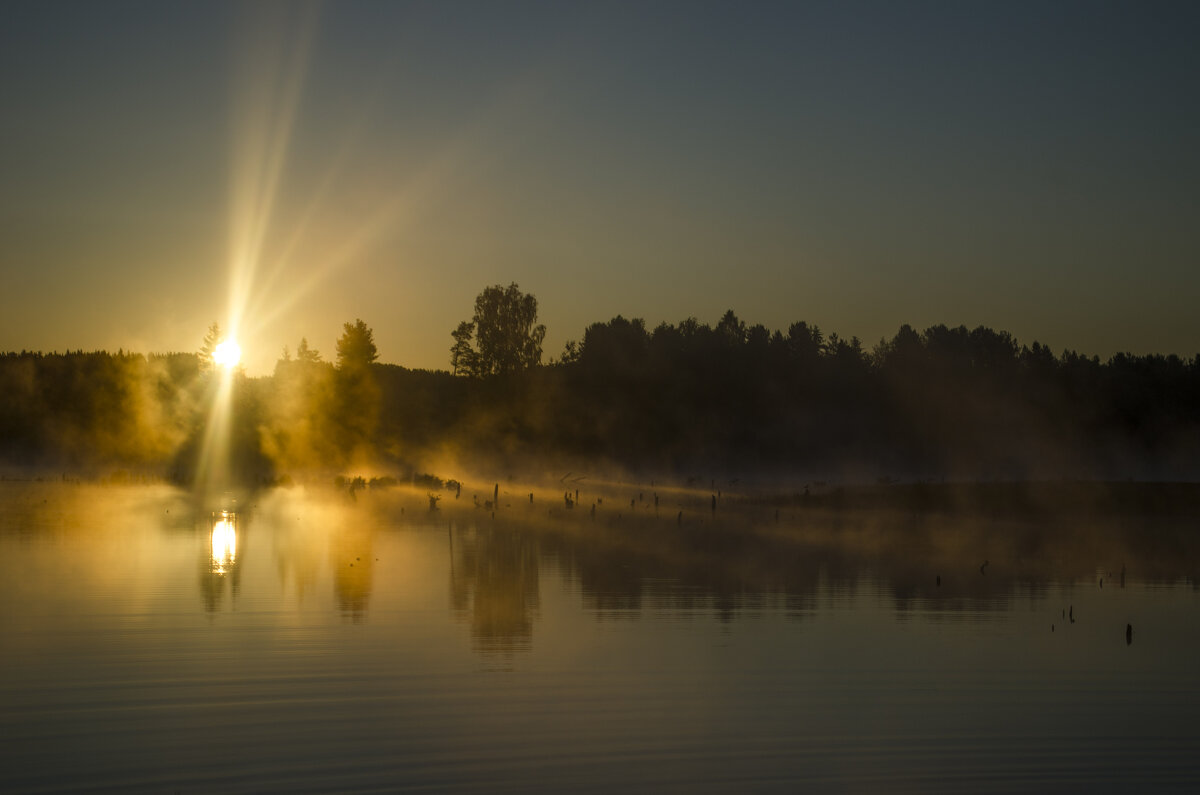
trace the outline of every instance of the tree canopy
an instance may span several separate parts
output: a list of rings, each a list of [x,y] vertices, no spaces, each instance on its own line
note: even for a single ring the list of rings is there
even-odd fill
[[[309,363],[319,363],[321,360],[321,354],[314,348],[310,348],[306,337],[302,337],[296,352],[296,360],[300,362]],[[368,329],[367,333],[371,336],[371,331]],[[371,344],[373,351],[373,341]]]
[[[1039,341],[1023,346],[1009,333],[984,327],[905,326],[873,347],[800,321],[776,331],[726,312],[714,326],[691,317],[651,328],[639,317],[592,323],[554,366],[536,367],[543,327],[536,325],[535,302],[515,287],[485,290],[476,317],[455,328],[451,362],[460,375],[512,374],[502,378],[470,378],[379,363],[371,329],[360,320],[345,324],[335,362],[323,361],[306,339],[266,377],[231,379],[232,449],[240,476],[258,479],[276,472],[330,470],[358,460],[405,466],[448,449],[501,465],[526,455],[532,460],[608,461],[647,471],[772,471],[817,476],[1009,479],[1114,478],[1196,479],[1200,467],[1200,357],[1118,354],[1106,361],[1068,351],[1057,355]],[[214,324],[197,352],[145,357],[123,353],[0,354],[0,461],[37,466],[132,466],[186,481],[199,460],[214,389],[207,372],[222,331]],[[520,372],[503,369],[493,348],[477,345],[476,332],[507,324],[512,334],[507,367],[526,365]]]
[[[522,293],[516,283],[512,283],[506,288],[498,284],[485,288],[476,299],[473,320],[461,322],[452,333],[454,344],[451,348],[451,366],[454,373],[478,377],[509,374],[529,369],[540,364],[546,327],[537,323],[538,300],[531,294]]]
[[[352,324],[348,322],[344,324],[344,332],[337,342],[337,368],[341,370],[365,368],[378,359],[378,353],[373,338],[373,332],[360,318]],[[308,355],[306,340],[302,340],[305,353],[298,352],[298,357]]]

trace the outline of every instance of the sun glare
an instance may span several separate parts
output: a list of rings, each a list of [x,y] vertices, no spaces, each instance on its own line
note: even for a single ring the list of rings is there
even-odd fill
[[[220,519],[214,522],[211,537],[211,564],[213,573],[224,574],[231,569],[236,560],[237,535],[236,530],[236,514],[222,511]]]
[[[241,357],[241,348],[235,340],[231,339],[227,339],[218,344],[212,354],[213,359],[216,364],[227,369],[231,369],[237,366]]]

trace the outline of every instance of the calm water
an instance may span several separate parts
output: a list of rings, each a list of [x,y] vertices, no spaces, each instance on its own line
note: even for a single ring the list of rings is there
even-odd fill
[[[595,516],[546,497],[511,497],[496,516],[449,496],[433,514],[422,495],[307,496],[298,489],[259,495],[225,518],[168,488],[0,483],[0,791],[102,790],[155,792],[424,790],[489,791],[767,791],[1196,790],[1200,785],[1200,592],[1196,590],[1197,521],[1027,524],[929,516],[815,515],[731,507],[712,517],[707,505],[664,498],[660,516],[634,493],[610,496]]]

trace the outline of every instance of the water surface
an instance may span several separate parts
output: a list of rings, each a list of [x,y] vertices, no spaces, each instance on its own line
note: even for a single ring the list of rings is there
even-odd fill
[[[800,787],[853,791],[1194,790],[1200,785],[1200,682],[1195,674],[1200,635],[1194,521],[1164,518],[1029,522],[949,515],[723,509],[716,513],[666,500],[658,511],[633,492],[601,503],[595,516],[548,498],[508,498],[494,514],[448,497],[431,513],[422,494],[279,490],[246,499],[227,515],[167,487],[0,483],[0,737],[0,789],[7,791],[315,791],[398,790],[515,791],[794,791]]]

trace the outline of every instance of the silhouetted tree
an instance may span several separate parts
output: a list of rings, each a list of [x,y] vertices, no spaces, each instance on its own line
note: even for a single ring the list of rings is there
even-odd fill
[[[270,462],[289,470],[335,470],[353,459],[398,464],[451,445],[470,455],[517,460],[522,456],[600,457],[654,471],[722,471],[783,465],[818,476],[839,470],[899,477],[1199,477],[1200,459],[1200,357],[1118,354],[1105,361],[1068,350],[1057,356],[1039,342],[1021,348],[1008,332],[936,325],[920,333],[906,325],[866,355],[858,339],[827,335],[802,321],[775,333],[726,313],[715,327],[690,318],[647,331],[644,321],[620,318],[588,326],[578,345],[565,347],[562,366],[515,371],[483,366],[472,340],[485,323],[499,324],[511,292],[519,309],[533,302],[513,287],[484,291],[477,320],[463,322],[455,332],[452,364],[458,374],[508,373],[510,377],[481,381],[378,363],[372,332],[362,321],[345,325],[335,368],[302,340],[292,359],[280,359],[272,377],[231,379],[233,476],[258,480],[271,474]],[[222,332],[214,323],[199,352],[157,356],[79,352],[0,354],[0,463],[72,467],[158,467],[185,481],[197,459],[217,382],[203,377]],[[511,324],[539,332],[530,310]]]
[[[824,345],[824,337],[820,329],[816,325],[810,326],[804,321],[794,323],[789,327],[787,337],[787,347],[793,361],[806,367],[811,367],[819,357]]]
[[[474,323],[463,320],[452,334],[455,343],[451,348],[451,370],[454,375],[476,375],[478,371],[478,357],[471,345],[471,341],[474,330]]]
[[[637,318],[629,321],[619,315],[607,323],[596,323],[586,328],[582,344],[579,349],[579,358],[590,369],[598,369],[608,373],[635,370],[641,366],[647,353],[650,340],[645,328],[644,320]]]
[[[373,332],[361,319],[357,319],[354,324],[348,322],[344,324],[344,332],[337,342],[337,365],[339,370],[366,368],[378,358],[377,349],[373,339]],[[307,351],[306,340],[301,341]]]
[[[296,361],[306,363],[317,363],[321,361],[321,356],[317,350],[309,347],[306,337],[302,337],[296,352]],[[371,330],[367,329],[366,332],[371,351],[374,352],[374,347]],[[349,324],[346,324],[347,330],[349,334]],[[339,358],[341,355],[341,350],[339,346]],[[361,324],[362,320],[357,322]]]
[[[356,450],[367,452],[379,420],[381,405],[381,392],[371,366],[378,357],[372,330],[359,318],[354,324],[345,323],[343,336],[337,341],[337,368],[335,409],[332,417],[339,436],[338,444],[344,454],[351,455]]]
[[[456,344],[452,347],[452,365],[456,372],[477,376],[509,374],[532,368],[540,363],[546,327],[537,323],[537,300],[533,295],[522,293],[515,282],[506,288],[496,285],[486,288],[476,299],[473,321],[461,323],[452,334]],[[474,349],[469,343],[474,335]]]
[[[734,311],[730,308],[722,317],[715,330],[718,335],[726,345],[734,347],[742,345],[746,339],[747,331],[745,323],[738,319]]]

